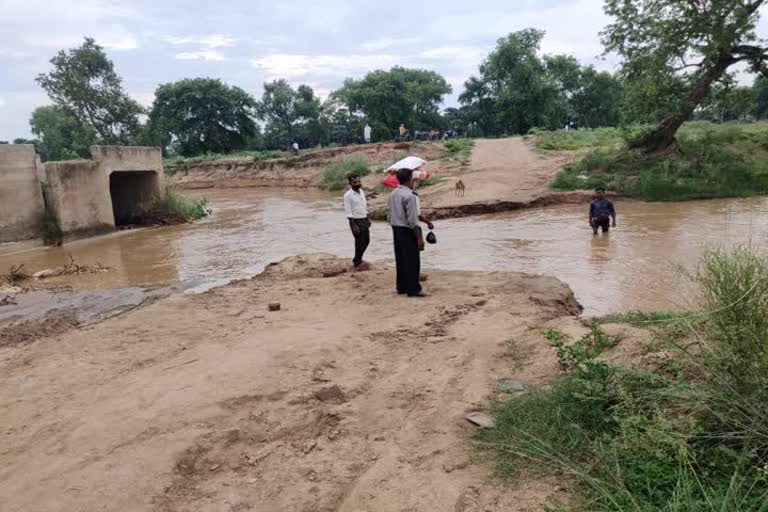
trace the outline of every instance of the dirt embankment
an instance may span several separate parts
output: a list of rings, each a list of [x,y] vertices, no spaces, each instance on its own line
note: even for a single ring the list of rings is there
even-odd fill
[[[469,512],[512,510],[537,511],[560,500],[563,494],[556,481],[530,480],[510,488],[487,479],[492,470],[471,445],[474,428],[463,418],[468,412],[486,409],[500,378],[511,378],[528,385],[541,384],[557,372],[554,354],[539,333],[544,324],[580,312],[569,287],[553,278],[512,273],[430,272],[426,287],[433,295],[426,299],[408,299],[395,295],[392,270],[346,273],[346,262],[328,255],[297,256],[267,269],[261,276],[198,295],[177,295],[100,323],[23,345],[0,350],[0,402],[3,434],[0,438],[0,494],[4,511],[104,510],[211,511],[357,511],[449,510]],[[281,311],[268,312],[268,303],[281,302]]]
[[[335,160],[359,156],[365,157],[375,166],[387,166],[398,159],[410,154],[415,154],[427,159],[440,159],[446,152],[440,145],[423,143],[404,144],[379,144],[357,145],[317,151],[296,157],[259,161],[248,158],[226,159],[166,167],[166,175],[169,183],[180,189],[234,188],[257,187],[319,187],[325,169]]]

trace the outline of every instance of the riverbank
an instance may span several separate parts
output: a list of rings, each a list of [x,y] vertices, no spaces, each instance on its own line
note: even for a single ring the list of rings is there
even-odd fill
[[[592,189],[602,187],[628,197],[652,201],[675,201],[731,197],[745,197],[768,194],[768,123],[729,123],[717,124],[699,121],[686,123],[678,132],[678,145],[661,154],[648,154],[627,148],[624,137],[640,136],[610,128],[591,130],[544,132],[537,133],[537,145],[541,150],[556,149],[593,148],[584,157],[567,165],[553,182],[553,188],[560,190]]]
[[[540,359],[520,370],[510,363],[521,354],[538,350],[538,327],[553,319],[580,312],[569,287],[552,278],[500,272],[430,272],[427,286],[433,297],[411,302],[394,294],[391,269],[349,274],[347,262],[328,256],[299,256],[271,266],[258,277],[195,295],[176,295],[103,322],[0,351],[0,393],[5,429],[0,445],[0,494],[5,497],[4,510],[245,510],[257,506],[264,510],[446,510],[479,511],[513,504],[535,510],[555,502],[561,493],[554,482],[536,480],[508,490],[487,481],[491,467],[473,458],[470,442],[476,429],[463,418],[469,412],[486,410],[501,378],[516,378],[529,385],[543,382],[556,368],[553,358]],[[507,342],[512,336],[521,344],[511,353]],[[268,312],[268,303],[280,302],[281,311]]]

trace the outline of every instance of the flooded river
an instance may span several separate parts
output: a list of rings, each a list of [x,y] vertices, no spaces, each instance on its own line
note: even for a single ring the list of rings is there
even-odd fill
[[[438,245],[428,247],[423,257],[424,267],[453,270],[507,270],[549,274],[571,285],[588,316],[630,309],[660,310],[684,307],[690,303],[692,288],[681,269],[692,270],[707,243],[751,243],[759,248],[765,246],[768,229],[768,197],[666,204],[650,204],[627,201],[618,201],[619,227],[608,236],[593,237],[586,223],[586,207],[572,205],[498,215],[441,221],[437,223]],[[204,191],[215,215],[197,224],[129,231],[71,243],[62,248],[38,248],[25,243],[0,247],[0,270],[22,262],[28,272],[55,267],[69,261],[70,255],[78,264],[94,265],[98,263],[114,268],[111,272],[56,278],[49,281],[94,290],[122,287],[150,287],[179,286],[186,291],[201,291],[237,278],[248,277],[261,271],[269,263],[297,253],[324,252],[351,257],[352,240],[337,197],[318,192],[266,189],[236,189]],[[391,233],[387,225],[375,223],[367,260],[386,262],[392,260]]]

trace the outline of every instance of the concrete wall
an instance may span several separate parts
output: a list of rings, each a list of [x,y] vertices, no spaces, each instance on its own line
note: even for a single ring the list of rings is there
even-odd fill
[[[85,236],[111,230],[115,227],[109,188],[109,176],[100,172],[97,162],[87,160],[77,160],[75,161],[49,162],[45,164],[48,186],[46,195],[49,205],[56,214],[62,231],[65,236]]]
[[[87,161],[49,162],[45,164],[48,185],[46,196],[57,215],[62,231],[66,237],[84,236],[112,230],[116,225],[112,198],[110,190],[110,176],[124,172],[151,171],[156,178],[141,183],[140,195],[159,194],[164,190],[164,174],[160,147],[91,146],[92,159]],[[119,207],[126,208],[125,203],[119,198],[138,197],[133,189],[124,192],[117,190]]]
[[[0,242],[22,240],[41,236],[42,230],[43,201],[40,183],[38,177],[38,168],[39,160],[32,145],[17,145],[1,144],[0,149]]]

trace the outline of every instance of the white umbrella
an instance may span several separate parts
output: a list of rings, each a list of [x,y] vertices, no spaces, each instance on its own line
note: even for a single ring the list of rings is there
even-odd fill
[[[417,169],[428,162],[418,157],[413,156],[409,156],[397,162],[388,168],[383,171],[386,172],[396,171],[402,169],[409,169],[413,170]]]

